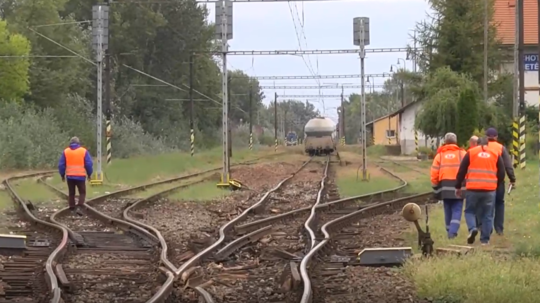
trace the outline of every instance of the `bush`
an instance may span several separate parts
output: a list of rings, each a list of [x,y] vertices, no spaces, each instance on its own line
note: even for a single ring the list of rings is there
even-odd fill
[[[69,135],[59,127],[53,111],[49,109],[41,111],[31,108],[25,108],[22,106],[11,103],[3,103],[0,109],[1,114],[0,119],[0,168],[5,169],[10,169],[33,168],[39,167],[48,168],[56,166],[59,156],[69,139]],[[6,114],[10,115],[9,119]]]
[[[112,144],[114,144],[113,149],[113,156],[117,158],[128,158],[137,155],[154,154],[158,154],[171,151],[171,148],[167,147],[165,143],[159,139],[152,136],[146,132],[145,132],[140,123],[134,122],[124,117],[113,120],[114,126],[113,139]]]

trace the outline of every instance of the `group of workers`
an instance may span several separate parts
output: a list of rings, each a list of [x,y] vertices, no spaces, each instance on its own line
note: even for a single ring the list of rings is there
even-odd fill
[[[431,169],[431,182],[436,198],[443,201],[446,228],[449,239],[457,237],[460,225],[465,200],[465,206],[464,214],[469,233],[467,240],[467,244],[473,244],[479,232],[481,245],[488,245],[493,231],[502,236],[504,231],[505,193],[505,175],[507,175],[512,186],[515,186],[516,179],[509,152],[503,145],[497,142],[498,134],[496,128],[488,128],[485,134],[486,138],[471,137],[468,150],[466,151],[457,145],[457,136],[453,133],[447,133],[444,138],[444,145],[439,148],[433,162]]]

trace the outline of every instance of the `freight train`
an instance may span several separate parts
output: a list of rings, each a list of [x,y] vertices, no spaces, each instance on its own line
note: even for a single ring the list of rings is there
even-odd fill
[[[304,128],[305,137],[304,142],[305,152],[311,156],[327,155],[331,154],[336,150],[336,146],[334,138],[336,129],[335,124],[331,119],[323,117],[318,117],[308,121]]]

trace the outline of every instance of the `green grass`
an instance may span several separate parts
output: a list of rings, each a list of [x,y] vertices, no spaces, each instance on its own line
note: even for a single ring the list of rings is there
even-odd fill
[[[388,177],[379,176],[371,178],[369,181],[361,181],[361,174],[358,180],[356,179],[356,175],[352,176],[348,175],[338,176],[336,182],[341,197],[348,197],[362,195],[367,194],[373,192],[385,190],[389,189],[394,188],[400,185],[399,181],[388,176]]]
[[[91,198],[115,191],[151,182],[157,181],[213,168],[220,167],[222,158],[221,148],[197,153],[192,158],[189,153],[179,153],[150,156],[136,157],[128,159],[120,159],[114,160],[110,167],[104,166],[105,176],[104,184],[100,186],[87,186],[87,197]],[[49,201],[57,197],[48,190],[32,180],[18,182],[18,192],[26,199],[36,202]],[[244,162],[257,158],[274,154],[273,148],[261,148],[258,150],[250,151],[246,149],[233,151],[232,163]],[[59,174],[54,174],[53,178],[47,182],[64,191],[68,191],[66,184],[60,180]],[[11,200],[5,191],[0,191],[0,210],[11,205]],[[141,197],[155,193],[174,185],[170,184],[161,186],[141,193]]]
[[[180,190],[168,196],[169,200],[188,201],[207,201],[226,196],[232,193],[228,190],[223,190],[216,187],[216,181],[206,181]]]
[[[538,177],[539,173],[537,161],[530,161],[526,171],[516,170],[517,178],[517,187],[511,194],[506,196],[505,237],[493,236],[488,247],[477,247],[477,252],[460,258],[452,257],[437,257],[427,261],[412,261],[404,267],[404,272],[412,278],[420,295],[438,300],[434,302],[462,302],[466,303],[489,302],[496,303],[517,302],[528,303],[538,302],[540,291],[535,283],[540,277],[540,237],[536,236],[540,233],[540,226],[538,218],[540,214],[538,194],[539,190]],[[467,228],[463,218],[458,238],[454,240],[447,240],[444,222],[444,216],[440,205],[430,212],[430,229],[436,247],[443,247],[449,244],[466,245]],[[406,237],[411,240],[411,245],[415,246],[415,233],[411,230]],[[503,256],[493,254],[493,250],[505,252]]]

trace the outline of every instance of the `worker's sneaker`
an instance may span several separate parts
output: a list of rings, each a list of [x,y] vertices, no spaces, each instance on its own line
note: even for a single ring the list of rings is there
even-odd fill
[[[475,241],[475,239],[478,233],[478,230],[476,229],[472,229],[474,230],[471,230],[467,239],[467,243],[469,244],[473,244]]]
[[[503,236],[504,235],[503,231],[496,231],[496,234],[500,236]]]
[[[77,205],[75,209],[75,213],[79,216],[83,216],[85,215],[85,211],[84,211],[83,207],[82,207],[78,205]]]
[[[484,246],[488,246],[489,244],[489,242],[482,242],[481,245]]]

